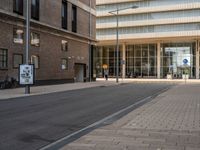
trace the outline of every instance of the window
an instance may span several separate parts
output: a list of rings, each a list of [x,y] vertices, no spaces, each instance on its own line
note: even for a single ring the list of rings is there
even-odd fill
[[[62,51],[68,51],[68,41],[62,40],[61,47]]]
[[[63,29],[67,29],[67,18],[68,20],[67,13],[67,2],[66,1],[62,1],[62,27]]]
[[[0,49],[0,69],[6,69],[8,66],[8,50],[4,49]]]
[[[39,46],[40,44],[40,35],[37,33],[31,32],[31,45],[35,46]]]
[[[13,12],[19,14],[19,15],[23,15],[23,0],[13,0]]]
[[[39,20],[39,0],[32,0],[31,3],[31,18],[37,20]]]
[[[72,32],[77,32],[77,9],[75,5],[72,5]]]
[[[13,41],[14,43],[23,44],[23,34],[24,34],[23,30],[14,28],[13,31]]]
[[[23,64],[23,55],[21,54],[14,54],[13,57],[13,68],[19,68],[19,65],[22,64]]]
[[[62,70],[67,70],[68,68],[68,60],[66,59],[62,59],[62,63],[61,66]]]
[[[34,68],[38,69],[39,67],[39,57],[35,55],[32,55],[31,58],[31,64],[34,64]]]

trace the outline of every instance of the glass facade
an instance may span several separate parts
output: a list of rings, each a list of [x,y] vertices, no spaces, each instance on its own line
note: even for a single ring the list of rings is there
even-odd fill
[[[95,73],[96,71],[96,76],[99,77],[103,77],[104,75],[104,67],[105,65],[108,70],[108,73],[109,77],[112,77],[116,75],[116,55],[115,46],[105,46],[101,47],[97,47],[94,53],[94,61],[93,59],[94,65],[93,72]],[[119,52],[119,72],[121,75],[122,66],[121,68],[122,55],[122,51],[121,53],[122,48],[120,45]]]
[[[175,18],[190,17],[195,17],[200,16],[200,11],[199,9],[196,9],[192,10],[186,10],[165,12],[157,12],[147,13],[135,14],[123,15],[119,16],[119,20],[120,22],[133,21],[140,21],[147,20],[152,21],[158,19],[171,19]],[[109,23],[116,22],[116,18],[112,16],[110,16],[106,17],[98,18],[97,21],[98,24],[105,23]]]
[[[132,27],[128,27],[120,28],[119,30],[119,34],[129,34],[146,33],[159,33],[166,32],[183,31],[191,31],[200,30],[200,23],[190,23],[186,24],[181,24],[163,25],[154,25],[148,26]],[[96,34],[98,35],[96,36],[116,35],[116,30],[115,28],[113,29],[107,29],[97,30]]]
[[[126,76],[129,77],[156,77],[156,72],[157,72],[156,68],[157,62],[156,58],[157,51],[156,44],[144,44],[142,45],[128,45],[126,48]]]
[[[160,53],[160,57],[158,57],[157,52],[157,44],[144,44],[126,45],[125,54],[125,77],[130,78],[157,78],[157,59],[160,59],[160,78],[166,78],[169,73],[172,77],[177,79],[182,78],[183,74],[189,74],[189,78],[196,78],[196,43],[194,42],[192,43],[165,43],[161,44]],[[116,74],[116,54],[114,46],[104,46],[102,47],[98,47],[94,53],[95,57],[94,58],[94,72],[96,72],[97,77],[104,77],[104,66],[107,66],[109,73],[109,77],[114,77]],[[123,58],[122,53],[122,47],[121,45],[119,55],[119,75],[122,76],[122,63]]]
[[[161,77],[164,78],[168,75],[166,74],[171,74],[173,78],[182,78],[182,75],[186,73],[190,75],[188,76],[191,78],[195,78],[196,62],[196,43],[166,43],[161,45]],[[185,61],[187,62],[184,62]]]
[[[119,72],[120,76],[132,78],[161,78],[165,79],[169,76],[176,79],[181,79],[186,73],[191,79],[198,78],[199,80],[200,72],[199,50],[200,44],[200,0],[164,0],[126,1],[126,2],[118,0],[116,3],[109,3],[105,1],[105,3],[97,3],[97,24],[96,37],[100,44],[99,45],[94,53],[95,57],[94,65],[94,69],[97,73],[97,77],[103,77],[103,65],[107,65],[109,70],[109,77],[115,76],[116,72],[116,54],[115,50],[116,40],[117,16],[119,22],[118,27],[119,35],[120,51]],[[108,12],[113,11],[115,12],[119,8],[118,16],[114,14],[109,14]],[[137,6],[139,7],[133,10],[125,8],[130,8],[130,6]],[[107,46],[108,44],[114,46]],[[124,64],[120,62],[126,62]]]
[[[193,31],[200,30],[200,22],[196,21],[200,18],[200,9],[196,8],[192,9],[188,9],[187,7],[198,5],[200,2],[200,0],[148,0],[144,1],[134,1],[117,3],[113,4],[97,5],[97,14],[100,16],[97,16],[97,25],[104,25],[96,29],[97,39],[101,39],[107,35],[116,35],[116,15],[105,15],[110,11],[116,10],[117,8],[121,9],[130,7],[131,6],[138,6],[138,9],[144,9],[139,13],[132,13],[122,14],[125,12],[119,12],[120,15],[118,17],[120,23],[125,23],[122,25],[120,25],[119,31],[119,35],[129,35],[131,34],[136,36],[139,33],[155,33],[157,34],[165,32]],[[135,24],[133,23],[137,22],[137,26],[126,26],[130,23]],[[167,9],[171,7],[177,7],[170,11]],[[164,9],[158,10],[153,10],[161,7]],[[106,26],[112,24],[112,27],[107,28]],[[170,23],[167,23],[166,20],[170,21]],[[183,9],[179,8],[183,7]]]
[[[111,11],[116,9],[118,5],[119,9],[120,9],[128,7],[135,5],[140,7],[141,8],[150,7],[165,6],[169,5],[170,6],[183,4],[194,3],[199,2],[199,0],[147,0],[143,1],[134,1],[119,3],[103,5],[98,5],[96,8],[98,12]]]

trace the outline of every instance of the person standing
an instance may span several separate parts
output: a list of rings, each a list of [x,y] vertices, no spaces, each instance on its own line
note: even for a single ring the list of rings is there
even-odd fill
[[[104,72],[105,79],[108,80],[108,69],[105,69]]]

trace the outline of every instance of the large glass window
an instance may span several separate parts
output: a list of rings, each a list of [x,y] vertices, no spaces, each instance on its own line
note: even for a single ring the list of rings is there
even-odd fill
[[[196,70],[195,71],[196,63],[195,43],[165,43],[161,45],[161,77],[166,78],[166,77],[168,74],[172,75],[173,78],[182,78],[183,74],[188,74],[190,78],[195,78],[195,74]]]
[[[68,16],[67,9],[68,11],[67,6],[67,2],[63,0],[62,3],[62,15],[61,13],[62,17],[62,27],[63,29],[67,29],[67,21],[68,19],[67,14]]]
[[[8,65],[8,50],[4,49],[0,49],[0,69],[7,69]]]
[[[13,0],[13,12],[19,14],[19,15],[23,15],[23,0]]]
[[[31,15],[32,19],[39,20],[39,9],[40,11],[39,4],[39,0],[32,0],[31,3]]]
[[[13,31],[13,41],[14,43],[23,44],[23,37],[24,33],[22,29],[18,29],[14,28]]]
[[[157,48],[156,44],[140,44],[136,45],[127,45],[126,48],[126,76],[129,77],[133,77],[156,78],[157,74]],[[116,76],[116,65],[117,67],[116,60],[116,55],[115,46],[104,46],[102,47],[97,47],[97,48],[94,54],[94,66],[97,77],[103,77],[103,72],[104,68],[102,67],[108,66],[109,73],[109,77]],[[120,45],[119,56],[119,74],[121,77],[122,73],[122,48]]]
[[[14,54],[13,57],[13,68],[19,68],[19,65],[22,64],[23,64],[23,55],[21,54]]]
[[[156,44],[145,44],[141,45],[128,45],[126,48],[126,73],[127,77],[156,77],[157,68],[156,51],[157,51]]]
[[[103,77],[104,75],[104,69],[108,69],[109,73],[109,77],[117,76],[116,75],[117,58],[115,46],[104,46],[102,47],[97,47],[95,52],[94,55],[94,67],[96,74],[97,77]],[[122,47],[120,45],[119,48],[119,65],[118,63],[119,69],[119,75],[121,75],[122,68],[121,63],[122,59],[122,55],[121,51]]]

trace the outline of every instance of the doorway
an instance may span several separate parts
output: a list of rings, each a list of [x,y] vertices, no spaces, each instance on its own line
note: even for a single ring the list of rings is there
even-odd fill
[[[85,82],[86,80],[86,64],[82,64],[76,63],[75,66],[75,80],[74,78],[75,82]]]
[[[173,78],[182,78],[183,74],[187,74],[190,78],[195,78],[195,44],[193,43],[171,43],[169,44],[162,44],[161,53],[161,75],[164,79],[168,74],[172,75]]]

